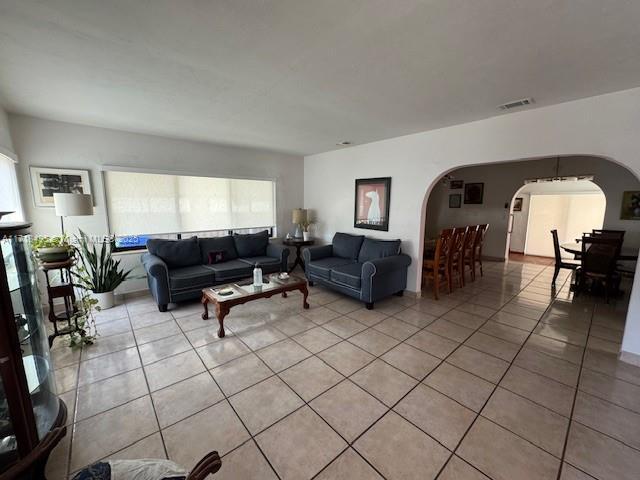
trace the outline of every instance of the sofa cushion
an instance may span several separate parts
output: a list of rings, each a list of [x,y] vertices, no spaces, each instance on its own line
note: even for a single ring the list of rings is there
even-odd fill
[[[249,264],[238,259],[212,265],[207,265],[203,267],[213,271],[215,275],[215,279],[216,283],[220,283],[226,281],[236,280],[242,278],[249,277],[252,275],[253,267]]]
[[[338,232],[334,235],[332,243],[333,249],[333,256],[337,257],[350,259],[354,260],[357,259],[364,237],[361,235],[352,235]]]
[[[273,257],[262,256],[257,257],[241,258],[239,260],[244,262],[250,265],[252,269],[255,267],[256,263],[258,263],[264,274],[279,272],[281,269],[281,260]]]
[[[188,239],[180,240],[154,239],[149,239],[146,244],[147,248],[150,253],[159,257],[165,262],[170,269],[173,268],[185,267],[202,264],[198,240],[198,238],[194,236]]]
[[[400,253],[401,240],[380,240],[365,238],[364,240],[358,256],[358,261],[363,263],[370,260],[401,254]]]
[[[192,266],[176,268],[169,270],[169,281],[171,290],[191,289],[202,288],[214,285],[214,272],[202,265],[198,265],[196,266]]]
[[[345,265],[356,262],[350,259],[335,257],[325,257],[308,263],[305,267],[308,273],[326,279],[330,279],[330,273],[333,268],[343,265]]]
[[[264,230],[264,231],[252,234],[235,234],[233,237],[235,244],[237,255],[244,258],[248,257],[265,256],[267,247],[269,242],[269,230]]]
[[[332,269],[330,275],[330,280],[359,290],[361,286],[361,273],[363,264],[359,262],[356,263],[352,263],[345,265],[338,266]]]
[[[229,235],[221,237],[215,237],[199,238],[200,251],[201,255],[201,264],[209,264],[209,254],[213,252],[223,252],[223,261],[233,260],[238,257],[236,250],[235,243],[232,236]]]

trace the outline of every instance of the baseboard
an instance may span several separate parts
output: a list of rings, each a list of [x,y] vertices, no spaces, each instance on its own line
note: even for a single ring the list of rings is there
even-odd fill
[[[623,351],[621,351],[619,357],[620,361],[639,367],[640,367],[640,355],[635,353]]]

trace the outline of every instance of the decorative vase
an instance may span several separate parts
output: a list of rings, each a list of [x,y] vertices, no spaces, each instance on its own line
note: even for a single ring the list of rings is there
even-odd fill
[[[308,241],[311,240],[311,232],[309,232],[305,231],[304,233],[303,231],[303,239],[304,241]]]
[[[115,303],[114,292],[113,291],[109,292],[105,292],[99,293],[93,292],[93,296],[98,302],[97,306],[102,310],[105,310],[113,307]]]

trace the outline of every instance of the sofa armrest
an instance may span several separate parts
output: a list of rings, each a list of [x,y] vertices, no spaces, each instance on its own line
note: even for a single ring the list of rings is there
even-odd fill
[[[170,290],[169,283],[168,268],[165,262],[161,258],[150,253],[142,254],[141,260],[146,271],[149,287],[154,298],[159,306],[170,304]]]
[[[303,257],[305,264],[311,261],[332,256],[333,252],[333,248],[332,245],[324,245],[322,246],[310,247],[304,250],[303,251]]]
[[[368,303],[372,303],[385,297],[403,291],[406,287],[407,269],[411,262],[411,257],[405,254],[401,254],[368,261],[363,264],[361,279],[361,300]]]
[[[405,254],[401,254],[368,261],[363,264],[362,273],[362,277],[370,277],[376,274],[383,275],[394,270],[405,269],[411,264],[411,257]]]
[[[267,247],[266,256],[276,258],[280,260],[280,270],[285,273],[288,269],[288,257],[290,252],[289,249],[284,246],[275,244],[270,242]]]

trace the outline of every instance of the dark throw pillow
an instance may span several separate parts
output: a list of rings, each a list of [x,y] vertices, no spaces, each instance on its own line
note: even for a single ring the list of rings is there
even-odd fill
[[[147,240],[147,248],[150,253],[159,257],[166,263],[169,268],[175,268],[191,266],[201,264],[201,260],[200,251],[198,243],[198,238],[194,236],[188,239],[180,240],[154,239]]]
[[[208,254],[208,264],[211,265],[221,263],[225,261],[225,252],[223,251],[210,251]]]
[[[235,260],[238,256],[232,235],[228,235],[220,237],[209,237],[199,238],[200,251],[202,259],[201,264],[210,264],[210,253],[215,252],[223,252],[224,261]]]
[[[268,244],[269,244],[269,230],[264,230],[264,231],[252,234],[235,234],[233,238],[238,256],[243,258],[261,256],[265,256]]]

